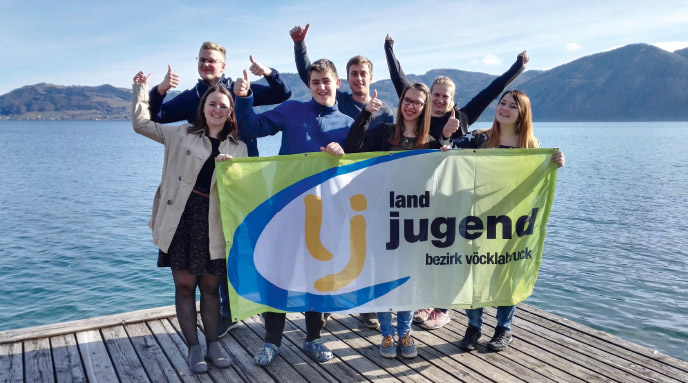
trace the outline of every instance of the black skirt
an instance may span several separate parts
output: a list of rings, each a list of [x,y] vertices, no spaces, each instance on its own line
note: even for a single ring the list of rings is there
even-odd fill
[[[226,259],[211,260],[209,249],[209,226],[208,222],[209,204],[209,198],[193,192],[190,195],[170,246],[167,253],[159,249],[158,262],[158,267],[170,267],[174,270],[186,270],[191,274],[199,275],[204,274],[211,274],[221,276],[226,273]]]

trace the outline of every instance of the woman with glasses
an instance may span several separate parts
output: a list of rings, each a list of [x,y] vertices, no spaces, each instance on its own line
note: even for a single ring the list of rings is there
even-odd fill
[[[334,155],[349,153],[377,151],[391,151],[421,149],[440,149],[447,150],[450,146],[443,146],[429,134],[430,124],[430,112],[427,106],[430,100],[430,91],[426,85],[421,83],[409,83],[401,93],[395,124],[384,123],[369,129],[372,114],[381,108],[382,102],[378,99],[376,90],[373,97],[355,121],[349,133],[343,149],[336,143],[332,143],[324,150]],[[398,343],[394,342],[394,334],[395,330],[392,324],[392,312],[378,312],[377,314],[383,339],[380,345],[380,354],[387,358],[397,358],[397,344],[402,356],[406,358],[413,358],[417,356],[417,352],[413,340],[410,336],[413,311],[397,311],[397,327]]]
[[[221,224],[219,200],[215,172],[215,160],[221,161],[236,157],[247,157],[247,147],[239,138],[232,94],[221,84],[213,85],[201,96],[195,124],[163,125],[151,120],[149,108],[148,76],[141,72],[134,76],[132,125],[136,132],[164,145],[165,149],[162,178],[153,202],[153,214],[149,224],[152,230],[154,244],[159,247],[158,267],[170,267],[175,287],[175,304],[178,321],[188,348],[188,362],[190,370],[196,374],[208,371],[207,359],[220,369],[230,367],[230,357],[218,341],[218,326],[220,315],[219,284],[226,277],[225,242]],[[200,312],[205,334],[207,353],[199,343],[196,324],[196,288],[201,292]]]
[[[468,132],[468,127],[476,121],[483,112],[501,92],[523,72],[529,60],[528,54],[524,51],[518,55],[515,63],[503,74],[495,79],[484,89],[475,96],[463,107],[458,107],[454,101],[456,86],[450,78],[445,76],[438,76],[431,85],[431,107],[432,115],[430,125],[430,135],[439,141],[444,130],[451,132],[451,139],[460,137]],[[450,321],[448,310],[439,308],[429,308],[415,311],[413,321],[422,327],[429,330],[440,328]],[[408,82],[399,62],[393,50],[394,39],[387,34],[384,47],[391,79],[399,95]]]
[[[452,140],[453,146],[460,148],[540,148],[539,142],[533,134],[532,114],[529,98],[522,92],[518,90],[509,90],[502,94],[497,107],[492,127],[486,130],[475,130],[463,136]],[[512,339],[511,327],[516,305],[497,307],[495,334],[487,345],[488,350],[501,351],[507,348]],[[481,336],[482,315],[483,308],[466,309],[469,325],[462,340],[457,346],[467,351],[475,349]],[[556,150],[552,156],[552,160],[560,167],[564,166],[565,160],[563,152]],[[449,133],[443,133],[448,139]]]

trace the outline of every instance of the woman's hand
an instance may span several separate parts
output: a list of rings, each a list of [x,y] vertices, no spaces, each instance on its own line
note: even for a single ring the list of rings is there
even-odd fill
[[[381,109],[382,103],[377,97],[377,92],[378,91],[374,90],[374,93],[371,99],[367,104],[365,108],[368,112],[373,113],[378,111]]]
[[[443,152],[446,152],[451,149],[451,146],[449,145],[444,145],[439,149]]]
[[[233,158],[231,155],[227,154],[219,154],[216,158],[217,161],[220,162],[228,160]]]
[[[558,167],[559,168],[563,167],[565,163],[565,157],[562,151],[557,149],[553,153],[552,157],[552,161],[556,163],[557,163]]]
[[[319,149],[323,152],[326,152],[334,156],[340,156],[345,154],[344,150],[342,148],[339,144],[335,142],[331,142],[331,143],[326,146],[328,147],[322,147]]]
[[[455,110],[456,109],[452,108],[450,117],[449,118],[443,129],[442,135],[444,139],[448,139],[458,130],[460,126],[460,122],[459,120],[455,118]]]
[[[134,83],[148,84],[148,81],[152,75],[152,73],[145,76],[143,71],[139,71],[134,77],[133,79]]]
[[[529,61],[529,57],[526,51],[524,49],[524,51],[519,54],[518,54],[517,58],[520,57],[522,57],[523,63],[525,66]]]
[[[243,72],[243,78],[238,78],[234,83],[233,88],[233,92],[236,96],[241,97],[247,97],[250,89],[250,82],[248,79],[248,75],[246,69]]]

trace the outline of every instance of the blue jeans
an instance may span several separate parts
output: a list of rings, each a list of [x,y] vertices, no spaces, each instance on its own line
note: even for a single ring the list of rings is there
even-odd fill
[[[231,311],[229,305],[228,289],[227,280],[225,274],[224,279],[225,280],[220,282],[219,290],[220,300],[220,313],[222,317],[231,319]]]
[[[502,327],[510,330],[514,315],[516,307],[515,305],[511,306],[498,306],[497,309],[496,320],[497,318],[497,327]],[[482,307],[477,309],[465,309],[468,320],[469,325],[476,327],[480,329],[482,325],[482,317],[483,311]]]
[[[413,315],[413,311],[397,311],[397,332],[400,337],[404,336],[408,332],[410,332]],[[378,320],[380,324],[380,330],[383,337],[391,335],[394,336],[394,328],[392,325],[392,312],[378,312],[377,314]]]

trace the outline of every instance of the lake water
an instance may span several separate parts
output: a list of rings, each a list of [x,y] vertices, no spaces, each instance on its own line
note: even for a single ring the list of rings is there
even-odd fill
[[[173,304],[173,286],[169,270],[156,268],[157,250],[151,242],[148,222],[153,196],[160,178],[164,147],[133,132],[129,121],[0,121],[0,331]],[[537,123],[535,130],[544,147],[560,146],[566,155],[567,165],[559,171],[553,209],[550,217],[542,264],[534,292],[526,303],[688,361],[688,252],[682,243],[688,231],[688,123],[678,123]],[[279,136],[259,140],[262,155],[275,155],[279,148]],[[483,122],[473,127],[488,127]]]

